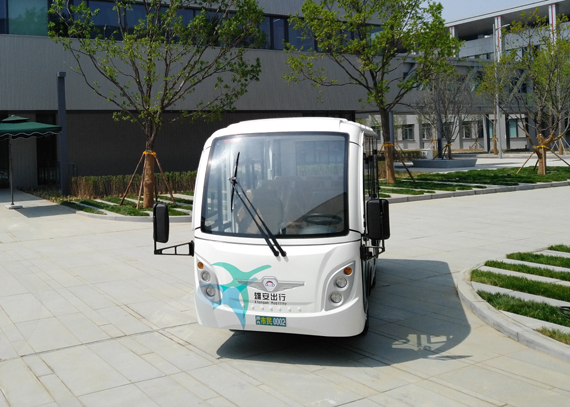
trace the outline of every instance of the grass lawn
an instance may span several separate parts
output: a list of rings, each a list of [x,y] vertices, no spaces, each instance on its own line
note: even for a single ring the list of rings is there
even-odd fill
[[[471,276],[472,280],[480,283],[504,288],[535,295],[565,301],[570,301],[570,287],[537,281],[530,280],[522,277],[499,274],[487,271],[473,270]]]
[[[88,207],[83,206],[71,201],[63,201],[59,204],[66,206],[75,210],[82,211],[87,213],[91,213],[101,215],[106,215],[106,213],[100,210],[94,208]]]
[[[566,307],[559,308],[545,303],[534,301],[529,301],[513,297],[506,294],[494,294],[482,291],[478,291],[479,296],[485,300],[491,305],[499,310],[506,311],[560,325],[570,327],[570,319]],[[535,281],[519,276],[509,276],[482,270],[472,270],[471,280],[485,284],[563,301],[570,302],[570,287],[559,284]],[[506,258],[537,264],[535,266],[524,264],[512,264],[499,261],[485,261],[485,266],[509,270],[521,273],[536,275],[552,278],[562,281],[570,281],[570,259],[560,256],[550,256],[537,253],[511,253]],[[570,345],[570,335],[557,329],[542,328],[537,331],[560,342]],[[561,244],[548,247],[551,251],[570,252],[570,246]],[[559,272],[540,267],[541,264],[568,268],[569,272]]]
[[[500,261],[485,261],[485,266],[497,268],[529,274],[552,278],[565,281],[570,281],[570,272],[559,272],[551,270],[545,268],[529,266],[530,265],[518,264],[507,263]]]
[[[471,190],[475,188],[482,189],[488,188],[483,185],[452,185],[440,182],[424,181],[418,181],[420,180],[413,181],[410,179],[405,179],[397,178],[395,184],[389,184],[385,181],[380,181],[380,187],[387,186],[391,187],[408,188],[413,188],[434,190],[443,191]]]
[[[557,329],[540,328],[540,329],[536,330],[544,335],[563,343],[570,345],[570,334],[561,331]]]
[[[494,294],[481,291],[478,291],[478,294],[491,305],[497,309],[518,314],[564,326],[570,327],[570,321],[561,314],[558,308],[542,302],[527,301],[512,297],[505,294]]]
[[[184,206],[170,204],[168,206],[169,216],[187,216],[188,213],[176,210],[176,208],[187,208]],[[121,201],[121,198],[115,197],[106,197],[101,200],[113,203],[119,205]],[[137,209],[136,208],[136,203],[132,201],[125,199],[123,206]]]
[[[549,247],[548,249],[550,250],[563,252],[568,253],[570,253],[570,246],[561,244],[559,245],[554,245]]]
[[[415,177],[419,180],[456,183],[481,184],[512,186],[518,185],[520,183],[530,183],[545,182],[562,181],[570,179],[570,173],[567,167],[547,167],[547,175],[538,175],[532,167],[525,167],[517,174],[518,168],[505,168],[489,170],[473,170],[444,173],[420,174]]]
[[[435,193],[435,191],[431,190],[427,190],[408,188],[396,188],[381,186],[380,190],[387,193],[399,194],[416,195],[422,195],[426,193]]]
[[[542,254],[532,253],[512,253],[505,256],[510,259],[529,262],[547,265],[561,267],[570,268],[570,258],[546,255]]]
[[[78,200],[79,203],[100,209],[112,212],[117,213],[124,216],[149,216],[149,213],[144,211],[138,210],[133,206],[125,205],[121,206],[109,204],[89,199]],[[116,199],[120,201],[120,197]]]

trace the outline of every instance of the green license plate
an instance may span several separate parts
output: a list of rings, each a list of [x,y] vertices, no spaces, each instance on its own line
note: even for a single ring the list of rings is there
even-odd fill
[[[285,327],[286,327],[286,318],[284,317],[280,317],[260,316],[256,316],[256,325],[272,326]]]

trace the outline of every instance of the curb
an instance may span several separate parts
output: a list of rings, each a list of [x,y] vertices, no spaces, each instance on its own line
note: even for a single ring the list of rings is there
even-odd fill
[[[556,181],[547,183],[533,184],[521,184],[517,186],[512,186],[492,187],[484,189],[479,189],[455,191],[429,194],[406,196],[390,198],[386,198],[391,204],[399,203],[423,201],[427,200],[488,194],[493,193],[521,191],[545,188],[570,186],[570,180],[565,181]],[[88,213],[80,211],[75,212],[90,217],[100,219],[119,221],[144,222],[152,222],[152,216],[146,217],[125,216],[117,215],[100,215]],[[169,218],[171,223],[184,222],[192,222],[191,214],[187,216],[173,216]]]
[[[570,363],[570,346],[561,343],[537,332],[533,329],[524,324],[514,320],[493,307],[480,297],[475,291],[472,286],[470,278],[472,270],[482,266],[483,263],[469,268],[460,273],[460,278],[456,280],[456,287],[461,302],[465,305],[476,315],[489,325],[513,339],[523,344],[532,348],[549,354],[559,359]]]
[[[391,203],[398,203],[411,202],[435,199],[456,197],[476,195],[482,195],[494,193],[510,192],[549,188],[570,186],[570,180],[564,181],[555,181],[546,183],[526,184],[520,184],[516,186],[494,186],[484,189],[475,189],[464,191],[455,191],[430,194],[406,196],[390,198],[385,198]]]
[[[136,216],[109,215],[101,215],[89,213],[81,211],[75,211],[75,213],[84,216],[104,220],[122,221],[137,222],[153,222],[153,218],[150,214],[148,217]],[[173,216],[169,217],[170,222],[173,223],[192,222],[192,215],[186,215],[184,216]]]

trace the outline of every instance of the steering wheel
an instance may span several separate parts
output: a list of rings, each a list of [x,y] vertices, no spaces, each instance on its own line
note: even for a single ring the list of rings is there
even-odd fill
[[[334,225],[338,224],[342,222],[342,218],[340,216],[331,214],[321,213],[310,213],[302,217],[302,220],[310,224],[324,226]]]

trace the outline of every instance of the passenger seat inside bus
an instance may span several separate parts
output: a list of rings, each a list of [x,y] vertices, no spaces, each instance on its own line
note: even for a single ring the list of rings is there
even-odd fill
[[[274,189],[264,186],[254,190],[247,190],[246,194],[250,201],[269,229],[274,234],[278,234],[283,223],[283,206]],[[252,218],[246,209],[242,206],[237,212],[238,226],[240,233],[255,234],[260,234],[259,230]]]

